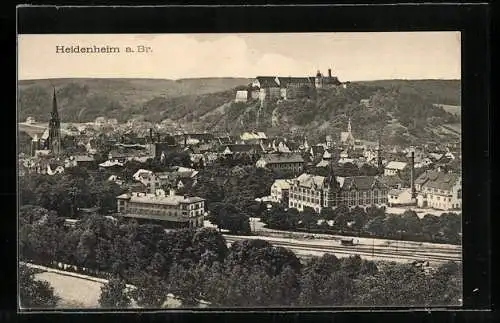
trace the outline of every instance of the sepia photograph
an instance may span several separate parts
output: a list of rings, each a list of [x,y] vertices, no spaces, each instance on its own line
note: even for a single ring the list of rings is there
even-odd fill
[[[281,308],[410,308],[457,307],[463,305],[462,220],[461,32],[418,32],[223,33],[127,34],[19,34],[17,40],[18,306],[20,310],[224,309]]]

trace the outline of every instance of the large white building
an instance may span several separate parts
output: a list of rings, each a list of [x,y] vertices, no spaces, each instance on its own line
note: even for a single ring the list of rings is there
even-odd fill
[[[417,192],[417,206],[425,208],[432,208],[442,210],[450,210],[461,209],[462,205],[462,191],[461,174],[453,173],[447,173],[435,171],[426,171],[415,180],[415,188]]]
[[[387,176],[397,175],[398,174],[404,170],[405,170],[408,165],[406,162],[392,161],[391,161],[387,163],[387,164],[384,168],[384,175]]]
[[[199,197],[192,197],[177,195],[172,189],[167,196],[163,190],[158,189],[155,194],[141,193],[137,193],[123,194],[117,197],[117,209],[119,214],[124,217],[133,218],[141,222],[150,222],[159,224],[173,228],[194,228],[203,226],[203,219],[205,212],[205,200]]]

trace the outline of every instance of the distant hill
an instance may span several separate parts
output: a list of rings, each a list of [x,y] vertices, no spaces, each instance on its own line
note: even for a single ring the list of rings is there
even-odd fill
[[[18,120],[23,121],[29,116],[33,116],[36,120],[47,121],[50,113],[52,96],[52,86],[56,86],[59,103],[61,117],[67,120],[84,122],[93,120],[98,116],[105,116],[122,120],[124,116],[135,114],[142,114],[143,105],[154,98],[161,97],[167,99],[190,95],[200,95],[228,90],[242,85],[246,85],[252,80],[243,78],[208,78],[169,80],[157,79],[97,79],[78,78],[76,79],[23,80],[19,82]]]
[[[81,122],[95,120],[99,115],[124,121],[141,116],[146,121],[157,122],[169,120],[195,130],[239,132],[258,128],[272,135],[295,134],[305,134],[312,139],[320,139],[329,134],[337,138],[346,127],[347,119],[351,118],[355,137],[376,141],[379,136],[388,143],[403,145],[430,141],[459,140],[459,133],[448,130],[443,125],[460,123],[460,114],[449,112],[449,105],[460,105],[460,81],[436,80],[394,80],[354,82],[345,89],[320,90],[312,98],[266,103],[262,108],[258,100],[241,103],[234,103],[236,89],[250,83],[252,79],[234,78],[208,78],[206,79],[162,80],[128,79],[72,79],[50,80],[57,88],[62,122]],[[27,116],[33,116],[40,121],[46,121],[49,115],[51,100],[51,86],[48,80],[20,81],[19,110],[19,120],[24,121]],[[370,99],[371,108],[360,103],[361,99]],[[439,105],[446,105],[446,110]]]
[[[386,89],[397,88],[401,89],[404,93],[414,93],[419,95],[429,101],[438,104],[461,106],[461,80],[378,80],[376,81],[366,81],[358,82],[356,83],[374,87],[382,87]]]

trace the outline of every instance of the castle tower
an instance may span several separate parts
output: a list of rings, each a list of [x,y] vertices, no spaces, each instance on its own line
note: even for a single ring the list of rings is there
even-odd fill
[[[318,69],[315,79],[315,87],[318,88],[322,88],[323,82],[323,77],[320,71]]]
[[[49,128],[48,147],[54,155],[58,156],[61,152],[61,146],[60,125],[60,121],[57,106],[56,91],[54,87],[52,108],[51,117],[49,123]]]

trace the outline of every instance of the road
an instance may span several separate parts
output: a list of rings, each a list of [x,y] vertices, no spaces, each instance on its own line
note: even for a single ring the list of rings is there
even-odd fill
[[[365,259],[403,262],[407,262],[417,260],[423,260],[436,265],[442,263],[449,261],[455,261],[460,262],[462,257],[461,246],[418,246],[391,244],[368,244],[366,239],[361,240],[359,243],[353,246],[345,246],[334,240],[319,240],[321,239],[306,240],[282,238],[263,236],[237,236],[224,234],[224,236],[229,245],[237,240],[254,239],[261,239],[266,240],[276,246],[280,246],[291,249],[300,257],[320,256],[325,253],[331,253],[341,257],[353,255],[358,255]]]
[[[61,298],[57,308],[73,309],[71,308],[84,308],[91,309],[100,307],[98,302],[101,292],[101,288],[108,280],[88,275],[66,271],[44,266],[28,263],[22,263],[29,267],[39,269],[43,271],[35,275],[36,280],[45,280],[54,288],[55,294]],[[162,308],[177,308],[181,306],[181,302],[175,295],[169,294]],[[132,300],[131,308],[142,308]],[[200,307],[207,307],[208,303],[201,300]],[[135,286],[127,284],[127,290],[135,289]]]

